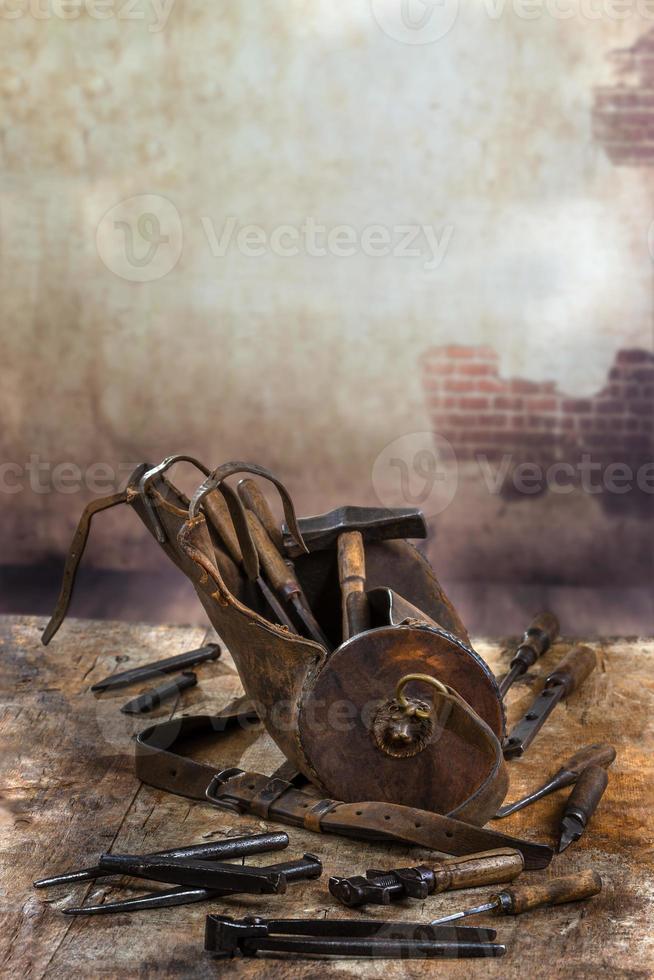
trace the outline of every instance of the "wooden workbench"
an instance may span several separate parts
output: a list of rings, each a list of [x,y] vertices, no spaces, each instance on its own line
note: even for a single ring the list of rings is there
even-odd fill
[[[200,645],[206,635],[202,629],[69,620],[46,650],[39,643],[45,620],[25,617],[0,618],[2,699],[0,730],[2,753],[0,902],[0,975],[8,977],[153,977],[234,975],[248,977],[426,977],[436,970],[451,977],[650,977],[654,972],[654,943],[652,938],[654,770],[653,737],[654,640],[611,640],[596,645],[599,667],[583,689],[556,710],[525,758],[511,764],[511,797],[534,786],[579,746],[607,739],[618,749],[606,794],[585,838],[553,861],[547,875],[593,866],[605,877],[604,893],[590,902],[494,920],[509,952],[502,960],[427,963],[344,961],[325,963],[272,960],[217,962],[202,952],[204,920],[207,911],[334,917],[354,915],[333,903],[325,887],[328,875],[416,863],[429,857],[429,852],[395,846],[381,847],[290,829],[291,846],[281,854],[251,859],[263,863],[317,851],[326,866],[322,880],[291,885],[285,897],[252,898],[116,916],[77,918],[62,916],[62,908],[136,893],[105,882],[35,891],[30,884],[35,877],[89,864],[102,851],[139,852],[278,827],[155,791],[139,784],[133,774],[130,735],[144,724],[119,713],[132,688],[95,700],[89,685],[116,668],[118,660],[133,665]],[[240,692],[239,680],[228,654],[199,669],[200,685],[184,695],[183,713],[211,713]],[[496,825],[500,830],[551,842],[563,796],[560,792]],[[370,916],[428,920],[441,912],[482,900],[488,888],[366,911]],[[236,757],[215,759],[216,763],[272,771],[281,757],[266,735],[255,731],[241,737]],[[538,684],[533,678],[515,686],[509,698],[509,721],[524,709]],[[510,656],[503,644],[478,640],[475,648],[500,672]],[[565,648],[551,650],[542,663],[543,670],[557,662]]]

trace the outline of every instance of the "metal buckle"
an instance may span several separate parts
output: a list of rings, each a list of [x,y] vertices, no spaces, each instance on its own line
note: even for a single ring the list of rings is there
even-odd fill
[[[223,786],[234,776],[240,775],[245,771],[236,767],[232,767],[221,771],[215,774],[210,781],[205,792],[205,797],[209,803],[219,808],[240,814],[246,812],[246,808],[241,804],[236,801],[231,801],[220,795],[216,795],[218,786]]]

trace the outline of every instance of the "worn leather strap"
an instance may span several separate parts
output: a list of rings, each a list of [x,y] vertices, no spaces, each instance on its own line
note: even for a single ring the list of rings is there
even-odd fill
[[[217,806],[243,813],[251,813],[318,832],[334,833],[365,840],[393,840],[456,855],[502,847],[512,847],[523,853],[526,869],[547,867],[554,853],[549,846],[513,838],[504,834],[474,826],[453,818],[401,805],[370,801],[349,804],[334,800],[325,800],[316,795],[298,788],[287,780],[237,769],[222,769],[195,761],[183,753],[184,746],[198,739],[219,735],[238,726],[249,727],[258,719],[252,703],[244,699],[216,716],[195,716],[179,718],[149,727],[136,737],[136,773],[141,780],[160,789],[198,800],[207,800]]]

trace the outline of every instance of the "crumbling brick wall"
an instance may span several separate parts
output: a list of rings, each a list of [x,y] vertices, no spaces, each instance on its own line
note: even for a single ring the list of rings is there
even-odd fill
[[[528,460],[546,464],[554,460],[576,461],[585,453],[605,466],[618,462],[637,467],[654,456],[654,354],[642,349],[619,350],[605,386],[592,397],[579,397],[559,391],[554,382],[500,377],[497,352],[486,346],[473,347],[448,345],[429,348],[423,358],[424,385],[434,430],[451,443],[459,459],[474,458],[482,454],[490,460],[510,453],[518,460]]]

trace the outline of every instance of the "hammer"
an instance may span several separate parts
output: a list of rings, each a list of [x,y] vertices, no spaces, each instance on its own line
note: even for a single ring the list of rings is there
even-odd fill
[[[342,599],[343,641],[370,628],[370,617],[365,587],[366,580],[364,542],[403,538],[427,538],[427,528],[423,514],[415,508],[385,508],[342,506],[322,515],[302,519],[298,522],[304,540],[310,551],[325,550],[336,544],[338,555],[339,580]],[[296,543],[284,526],[283,541],[287,554],[293,556],[299,554]]]

